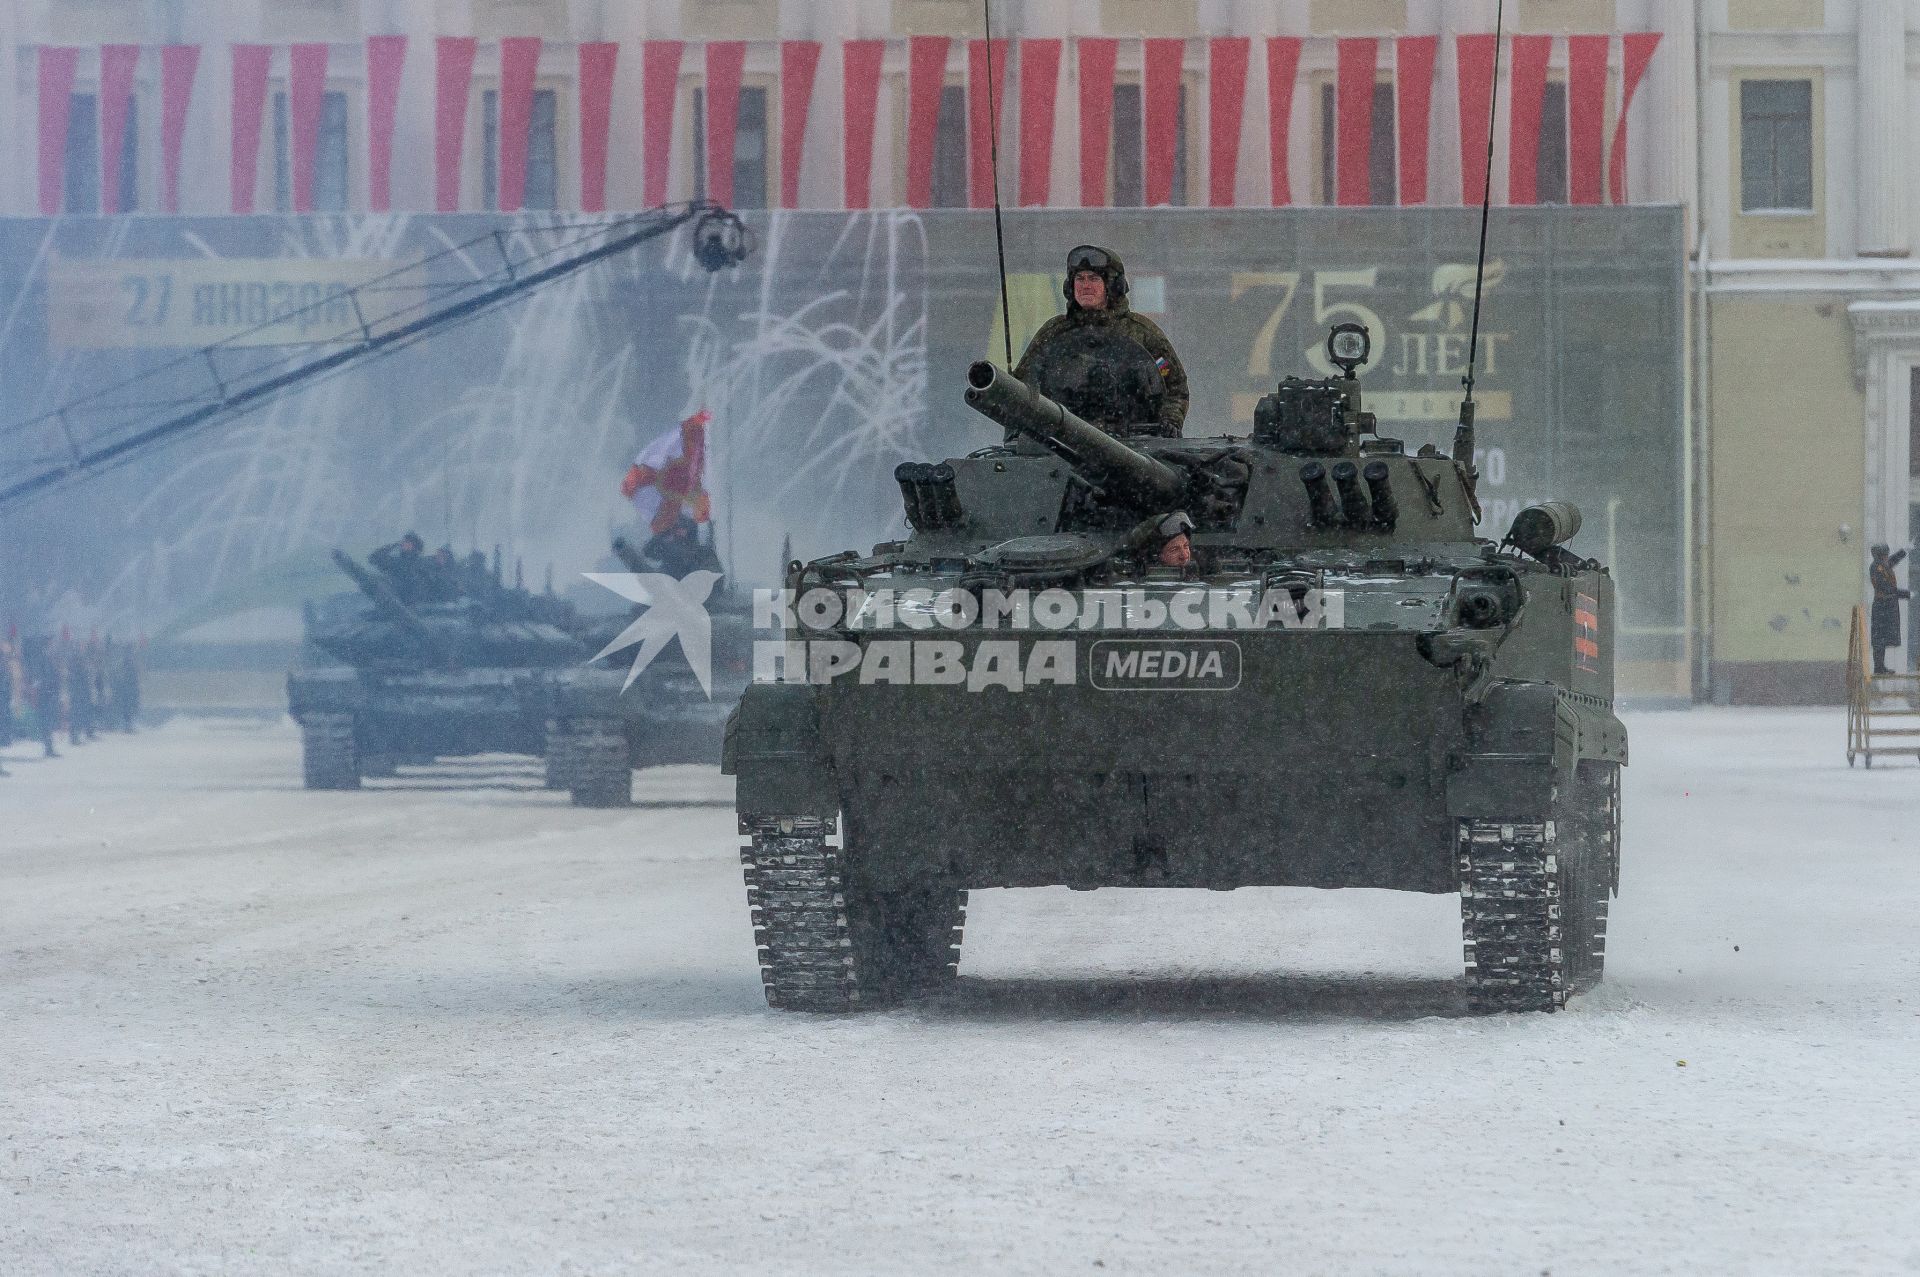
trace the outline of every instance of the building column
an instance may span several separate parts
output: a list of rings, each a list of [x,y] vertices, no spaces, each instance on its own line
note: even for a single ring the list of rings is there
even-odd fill
[[[1697,161],[1699,123],[1696,119],[1696,37],[1692,4],[1665,3],[1653,6],[1662,38],[1649,70],[1649,81],[1642,91],[1648,96],[1646,119],[1650,122],[1643,144],[1637,138],[1634,150],[1646,156],[1645,193],[1654,202],[1675,202],[1687,205],[1689,247],[1698,228]]]
[[[1906,257],[1909,253],[1905,199],[1907,124],[1906,25],[1904,0],[1858,0],[1856,34],[1858,69],[1857,77],[1856,190],[1857,209],[1856,252],[1861,256]]]

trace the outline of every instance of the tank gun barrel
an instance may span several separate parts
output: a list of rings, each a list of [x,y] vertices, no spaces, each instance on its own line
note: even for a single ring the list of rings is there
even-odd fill
[[[1032,437],[1098,487],[1148,507],[1164,509],[1181,504],[1189,488],[1184,473],[1172,465],[1134,449],[987,361],[978,361],[969,368],[966,400],[970,406],[1010,431]]]
[[[438,659],[450,662],[452,654],[443,639],[401,600],[390,584],[380,575],[368,570],[338,548],[332,552],[333,560],[374,603],[381,612],[414,637]]]

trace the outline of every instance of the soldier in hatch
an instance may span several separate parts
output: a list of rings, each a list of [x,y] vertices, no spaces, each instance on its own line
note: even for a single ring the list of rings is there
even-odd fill
[[[420,600],[423,590],[426,567],[423,556],[424,542],[417,533],[409,531],[397,542],[378,548],[368,555],[369,564],[384,574],[403,603],[411,604]]]
[[[1049,320],[1034,336],[1013,372],[1017,378],[1111,432],[1179,437],[1188,407],[1188,380],[1173,346],[1156,323],[1130,310],[1125,266],[1111,250],[1083,244],[1070,251],[1064,291],[1068,304],[1067,313]]]

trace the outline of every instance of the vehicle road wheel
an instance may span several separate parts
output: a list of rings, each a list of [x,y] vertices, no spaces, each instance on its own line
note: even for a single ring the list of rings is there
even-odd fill
[[[305,788],[313,790],[348,790],[360,788],[360,775],[356,760],[353,716],[346,714],[308,714],[302,722],[303,774]]]
[[[576,723],[569,732],[565,753],[572,805],[589,808],[611,808],[628,806],[631,802],[632,772],[627,742],[618,722],[609,720]]]

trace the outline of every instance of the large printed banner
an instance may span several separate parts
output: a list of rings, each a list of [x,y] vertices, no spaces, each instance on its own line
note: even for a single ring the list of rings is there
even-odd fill
[[[57,260],[48,268],[47,311],[51,345],[57,350],[196,348],[224,341],[244,345],[351,342],[370,332],[355,305],[354,289],[379,284],[382,292],[399,293],[406,270],[403,262],[368,260],[287,260],[271,259],[106,260]]]
[[[345,373],[0,520],[0,609],[39,606],[150,630],[257,599],[249,587],[338,546],[370,546],[414,527],[434,543],[502,549],[536,581],[551,569],[559,589],[599,566],[630,513],[617,488],[631,455],[698,407],[710,410],[709,473],[719,550],[742,581],[770,583],[786,546],[802,557],[870,546],[905,529],[892,469],[900,461],[962,454],[999,437],[960,397],[968,362],[1006,350],[991,214],[958,211],[762,214],[757,254],[741,269],[711,278],[692,263],[683,237],[653,242],[392,357]],[[453,295],[500,262],[491,232],[516,257],[552,252],[570,232],[539,219],[420,216],[0,221],[0,287],[16,318],[0,335],[0,470],[57,457],[68,442],[55,430],[7,426],[91,393],[133,421],[193,398],[232,360],[327,350],[355,333],[353,286],[484,236],[487,253],[452,253],[398,278],[411,297]],[[1522,505],[1551,497],[1577,501],[1587,521],[1576,548],[1615,567],[1626,661],[1679,662],[1685,655],[1681,220],[1675,208],[1495,210],[1476,372],[1486,534],[1497,538]],[[1383,433],[1448,448],[1469,348],[1477,209],[1010,211],[1005,224],[1014,349],[1063,304],[1060,275],[1072,244],[1102,242],[1128,261],[1135,305],[1169,332],[1194,386],[1188,434],[1247,433],[1255,401],[1285,375],[1327,375],[1321,348],[1330,323],[1355,319],[1371,328],[1376,358],[1360,379]],[[179,391],[124,404],[115,383],[147,368],[178,369]],[[209,362],[195,349],[224,340],[231,345]]]

